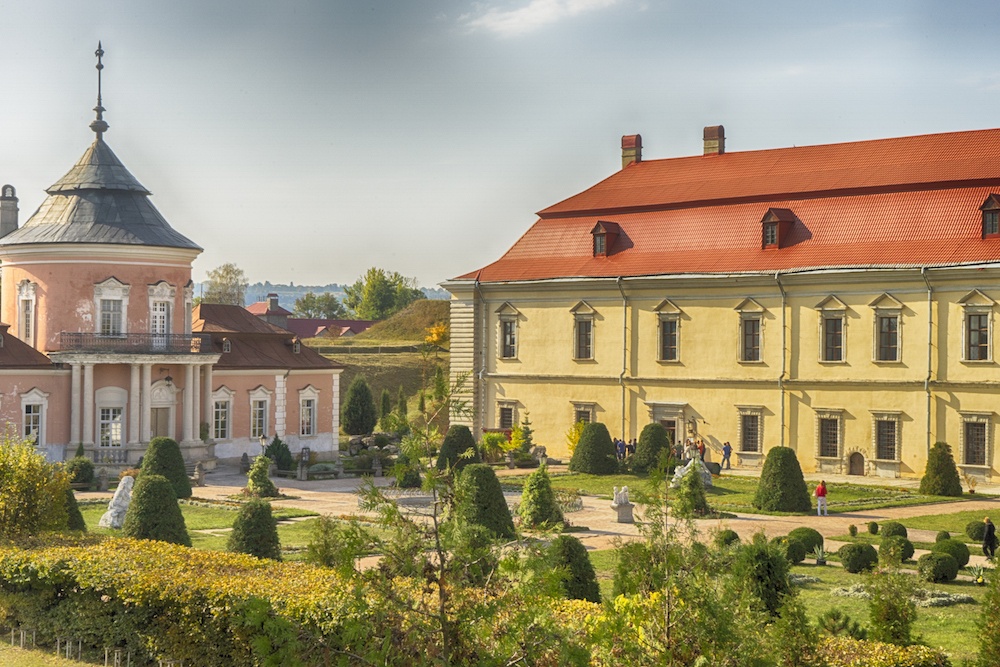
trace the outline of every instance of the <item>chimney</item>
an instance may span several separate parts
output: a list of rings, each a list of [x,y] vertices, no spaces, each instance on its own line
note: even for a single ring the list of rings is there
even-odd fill
[[[622,169],[630,164],[634,163],[638,163],[642,161],[642,144],[641,135],[636,134],[634,135],[626,135],[622,137],[621,145],[622,147]]]
[[[273,310],[277,310],[280,306],[279,305],[279,296],[275,293],[270,293],[267,295],[268,309],[269,311]]]
[[[719,125],[705,127],[703,135],[704,143],[704,155],[721,154],[725,154],[725,137],[724,126]]]
[[[0,187],[0,238],[18,230],[18,200],[15,189],[12,185],[7,184]]]

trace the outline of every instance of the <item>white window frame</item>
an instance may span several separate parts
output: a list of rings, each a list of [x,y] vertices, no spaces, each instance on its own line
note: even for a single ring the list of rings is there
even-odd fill
[[[962,418],[960,436],[960,466],[982,470],[988,470],[992,467],[994,434],[993,421],[993,412],[964,412],[959,412]],[[968,463],[966,459],[966,428],[968,424],[983,424],[985,441],[984,464]]]
[[[575,361],[596,361],[595,348],[595,329],[596,311],[588,304],[584,301],[579,301],[570,311],[574,318],[572,345],[572,359]],[[583,323],[589,324],[588,346],[589,348],[589,356],[579,356],[580,351],[580,328]]]
[[[94,319],[94,332],[99,335],[112,336],[125,336],[128,332],[128,313],[130,286],[122,283],[116,277],[110,277],[100,283],[94,285],[94,311],[96,315]],[[121,313],[120,332],[106,334],[102,332],[103,316],[102,301],[120,301]]]
[[[269,431],[270,423],[271,399],[273,392],[262,386],[260,386],[249,393],[250,409],[250,424],[249,433],[251,439],[258,439],[263,436],[267,436]],[[258,428],[258,404],[263,404],[263,418],[262,428]]]
[[[176,299],[176,288],[165,281],[161,281],[148,287],[149,317],[149,329],[150,333],[158,333],[168,334],[172,333],[173,326],[173,305]],[[166,303],[166,332],[153,332],[153,326],[154,314],[157,304],[161,304]]]
[[[872,419],[872,453],[874,460],[878,461],[899,463],[901,460],[901,440],[902,413],[898,411],[871,411]],[[887,459],[879,457],[879,437],[878,430],[880,422],[889,422],[894,423],[895,427],[893,449],[895,455],[894,458]]]
[[[227,387],[224,386],[213,392],[212,397],[213,412],[212,413],[212,434],[214,440],[228,440],[232,438],[232,409],[234,392]],[[219,426],[219,422],[220,406],[224,406],[222,412],[225,420],[224,425],[224,429],[220,431]]]
[[[126,444],[127,430],[127,409],[128,393],[125,389],[118,387],[102,387],[95,392],[95,418],[96,434],[95,441],[99,447],[110,448],[120,448]],[[118,441],[115,445],[113,439],[108,440],[113,444],[102,444],[104,440],[101,427],[106,424],[116,425]],[[112,417],[117,410],[117,420]],[[107,419],[103,411],[108,411]]]
[[[317,435],[318,431],[318,411],[320,391],[311,385],[299,390],[299,435],[305,437],[309,437]],[[307,416],[307,410],[310,412]]]
[[[497,316],[497,343],[496,354],[498,359],[506,361],[516,361],[518,357],[519,345],[519,324],[520,312],[509,302],[505,302],[494,311]],[[512,354],[507,354],[506,337],[506,329],[508,325],[512,328],[513,345]]]
[[[738,414],[737,433],[737,445],[736,450],[737,454],[759,454],[763,453],[764,436],[764,408],[761,406],[736,406]],[[744,417],[755,417],[757,421],[757,436],[756,449],[744,449]]]
[[[746,297],[735,308],[739,317],[737,332],[738,339],[736,347],[737,355],[738,364],[758,365],[764,363],[764,347],[765,315],[767,311],[757,300],[751,297]],[[745,338],[745,325],[746,321],[755,321],[758,325],[757,345],[758,351],[758,358],[754,360],[746,359]]]
[[[842,460],[844,455],[844,414],[842,409],[815,409],[815,451],[817,459],[826,460]],[[832,456],[822,454],[822,424],[824,420],[833,420],[837,422],[837,453]]]
[[[961,328],[961,351],[960,358],[963,363],[974,364],[993,363],[993,313],[996,302],[979,289],[974,289],[957,301],[962,307]],[[969,353],[969,318],[975,315],[985,315],[987,319],[987,353],[985,359],[971,359]]]
[[[37,326],[36,289],[36,284],[26,279],[18,283],[17,290],[18,295],[17,330],[19,339],[34,348]]]
[[[22,418],[21,435],[26,439],[35,434],[35,445],[41,447],[46,446],[46,423],[48,412],[48,398],[50,394],[42,391],[36,387],[27,392],[21,394],[21,414]],[[37,432],[29,432],[28,412],[29,407],[38,410]]]

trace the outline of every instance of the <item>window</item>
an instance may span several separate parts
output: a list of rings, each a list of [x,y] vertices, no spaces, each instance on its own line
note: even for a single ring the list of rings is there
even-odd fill
[[[517,355],[517,321],[513,318],[503,318],[500,323],[501,325],[501,357],[505,359],[514,359]]]
[[[223,339],[222,348],[223,353],[231,353],[232,349],[232,342],[228,339]]]
[[[250,434],[251,438],[259,438],[267,435],[268,429],[267,419],[268,415],[268,400],[251,400],[251,417]]]
[[[127,333],[127,317],[130,286],[124,284],[113,277],[111,277],[95,285],[94,290],[95,302],[94,311],[96,315],[94,319],[95,333],[107,336],[121,336]]]
[[[29,403],[24,406],[22,437],[26,440],[30,440],[39,445],[40,441],[42,422],[42,405],[37,403],[33,404]]]
[[[843,318],[835,316],[832,317],[826,316],[823,319],[823,361],[843,361]]]
[[[36,284],[23,279],[17,286],[18,302],[18,324],[17,328],[18,338],[29,345],[35,346],[35,314]]]
[[[898,332],[899,320],[898,315],[877,316],[878,338],[876,359],[879,361],[888,361],[893,362],[899,360],[898,350],[899,342],[899,330]]]
[[[100,303],[100,331],[101,335],[110,336],[118,336],[123,333],[122,320],[122,301],[113,299],[102,299]]]
[[[588,360],[593,359],[593,351],[592,347],[593,341],[593,320],[588,318],[577,318],[575,325],[575,359],[582,360]]]
[[[99,409],[99,446],[104,447],[120,447],[122,444],[122,421],[123,409],[119,407],[105,407]]]
[[[989,315],[984,313],[968,313],[966,317],[966,360],[973,361],[990,360],[989,340]]]
[[[316,400],[312,398],[300,400],[300,435],[305,436],[311,436],[316,434]]]
[[[217,440],[225,440],[230,438],[231,404],[231,400],[215,400],[213,410],[213,438]]]
[[[740,416],[739,447],[739,451],[744,452],[760,452],[761,438],[761,414],[756,411],[742,410]]]
[[[835,418],[819,418],[819,457],[839,457],[840,453],[840,428],[839,419]]]
[[[763,243],[765,247],[778,245],[778,227],[777,223],[765,223],[763,226]]]
[[[660,319],[660,361],[678,361],[678,319],[671,317]]]
[[[897,444],[898,424],[897,420],[881,419],[875,420],[875,444],[876,460],[894,461],[899,459],[899,454]]]
[[[963,464],[968,465],[985,466],[987,459],[986,454],[987,446],[987,424],[979,421],[973,422],[968,420],[964,425]]]
[[[592,403],[573,403],[573,419],[574,423],[581,422],[586,423],[590,423],[594,421],[594,417],[596,405]]]
[[[516,412],[516,405],[512,403],[502,403],[498,405],[498,413],[497,424],[500,429],[511,429],[515,426],[517,417]]]
[[[606,234],[594,234],[593,239],[593,254],[596,256],[606,254]]]
[[[986,236],[1000,234],[1000,211],[996,210],[988,210],[983,211],[982,222],[982,233],[984,237]]]
[[[741,327],[741,341],[740,360],[746,362],[759,362],[761,359],[761,352],[760,348],[761,338],[761,320],[759,316],[747,316],[745,315],[741,317],[740,325]]]

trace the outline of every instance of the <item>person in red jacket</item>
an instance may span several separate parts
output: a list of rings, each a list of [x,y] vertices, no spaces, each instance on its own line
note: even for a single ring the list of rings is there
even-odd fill
[[[821,481],[815,490],[815,495],[817,499],[817,516],[827,516],[827,489],[825,484],[825,480],[821,480]]]

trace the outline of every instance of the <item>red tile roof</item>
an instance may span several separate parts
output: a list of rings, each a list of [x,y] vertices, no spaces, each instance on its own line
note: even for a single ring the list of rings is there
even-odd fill
[[[339,336],[349,332],[355,334],[366,331],[375,321],[309,318],[288,318],[286,328],[302,338],[309,338],[321,335],[328,330],[335,331]]]
[[[685,273],[762,272],[827,267],[917,266],[1000,261],[1000,239],[981,239],[981,205],[991,193],[1000,192],[1000,129],[839,144],[648,161],[632,164],[589,189],[540,212],[540,218],[501,259],[482,269],[459,277],[484,281],[534,280],[567,277],[610,277]],[[788,208],[796,218],[780,249],[761,249],[761,220],[769,209]],[[617,223],[622,231],[608,257],[594,257],[591,230],[601,220]]]
[[[290,316],[294,314],[280,305],[274,309],[269,309],[269,301],[263,301],[259,302],[256,302],[246,307],[246,310],[252,314],[257,316],[270,315],[279,315]]]
[[[0,348],[0,369],[52,369],[56,368],[48,357],[9,333],[9,324],[0,323],[0,340],[2,344]]]

